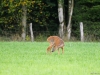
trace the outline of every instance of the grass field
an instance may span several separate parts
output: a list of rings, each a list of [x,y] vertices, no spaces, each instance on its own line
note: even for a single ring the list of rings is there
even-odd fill
[[[58,55],[57,51],[54,52],[50,55],[51,54],[47,55],[46,52],[46,48],[48,47],[49,43],[47,42],[13,42],[0,42],[0,75],[100,75],[100,43],[94,42],[96,43],[83,42],[85,43],[77,42],[66,42],[65,44],[64,51],[65,49],[64,54],[62,54]]]

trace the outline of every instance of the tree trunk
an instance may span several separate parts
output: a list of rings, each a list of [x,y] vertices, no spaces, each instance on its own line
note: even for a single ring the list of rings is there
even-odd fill
[[[34,41],[34,37],[32,27],[32,23],[29,24],[30,26],[29,25],[30,29],[31,39],[32,43]]]
[[[83,22],[80,22],[80,34],[81,42],[84,42],[84,37],[83,26]]]
[[[64,0],[58,0],[58,12],[59,24],[59,35],[62,39],[63,38],[64,32],[64,21],[63,8]]]
[[[69,0],[69,17],[67,29],[67,39],[70,40],[71,36],[71,22],[73,10],[74,2],[74,0]]]
[[[26,10],[27,10],[25,5],[23,5],[22,8],[22,40],[25,41],[26,35],[26,14],[27,14]]]

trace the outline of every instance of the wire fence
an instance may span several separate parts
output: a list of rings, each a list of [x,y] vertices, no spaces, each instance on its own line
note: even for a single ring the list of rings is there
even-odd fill
[[[22,35],[21,37],[22,31],[21,33],[22,29],[18,27],[14,27],[14,29],[9,29],[8,31],[8,28],[2,28],[2,27],[1,25],[0,32],[0,41],[22,41]],[[84,27],[84,41],[100,41],[100,34],[99,27],[98,27],[95,29],[94,30],[92,26],[92,29],[90,26],[90,29],[85,29],[87,28],[85,24]],[[45,31],[33,31],[34,39],[34,41],[46,41],[47,37],[52,36],[50,35],[55,35],[59,36],[58,31],[46,31],[43,29],[40,29]],[[70,41],[80,41],[80,30],[78,27],[78,30],[72,29],[72,31]],[[26,30],[26,34],[25,41],[31,41],[31,36],[29,26],[27,26]],[[65,34],[64,35],[63,39],[64,41],[68,41],[67,38],[66,34],[67,35],[67,33]],[[53,28],[55,27],[50,27]]]
[[[20,31],[16,31],[12,30],[14,31],[2,30],[0,33],[0,41],[22,41],[21,32]],[[58,31],[33,31],[34,37],[34,41],[46,41],[47,37],[51,36],[49,35],[54,35],[59,36],[58,33]],[[89,32],[84,32],[84,41],[91,42],[89,41],[94,41],[99,42],[100,40],[100,35],[99,35],[94,34],[97,32],[93,33],[94,32],[90,33],[92,31],[87,31]],[[80,33],[78,32],[77,31],[78,35],[73,34],[72,32],[71,37],[70,41],[80,41]],[[30,31],[26,31],[26,37],[25,41],[31,41],[31,38]],[[67,36],[64,36],[63,40],[65,41],[69,41],[67,39]]]
[[[21,31],[20,33],[20,31],[16,31],[12,30],[14,31],[2,30],[2,32],[0,32],[0,41],[22,41]],[[51,35],[57,35],[58,37],[58,31],[33,31],[34,39],[36,41],[46,41],[47,37]],[[26,37],[25,41],[31,41],[31,36],[30,31],[26,31]]]

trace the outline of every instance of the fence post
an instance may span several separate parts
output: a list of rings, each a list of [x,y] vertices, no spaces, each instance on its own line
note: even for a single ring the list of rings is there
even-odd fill
[[[84,42],[84,37],[83,26],[83,22],[80,22],[80,36],[81,42]]]
[[[31,41],[33,42],[34,41],[34,37],[32,27],[32,23],[29,24],[29,25],[31,37]]]

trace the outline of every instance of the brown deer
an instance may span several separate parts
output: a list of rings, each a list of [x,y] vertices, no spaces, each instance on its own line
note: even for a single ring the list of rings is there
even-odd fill
[[[51,36],[47,38],[47,40],[50,44],[48,48],[47,49],[47,53],[52,51],[53,52],[56,50],[58,50],[58,55],[59,53],[59,48],[63,49],[62,50],[62,53],[64,53],[64,42],[60,37],[56,36]]]

